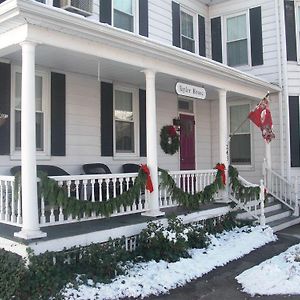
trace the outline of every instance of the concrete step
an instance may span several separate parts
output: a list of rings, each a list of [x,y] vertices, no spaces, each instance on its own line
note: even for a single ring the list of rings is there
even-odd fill
[[[275,232],[281,230],[294,225],[300,223],[300,217],[288,216],[290,217],[288,217],[278,220],[268,223],[266,224],[273,228],[274,233]]]
[[[271,202],[265,204],[265,213],[278,210],[282,209],[283,205],[278,201],[279,202],[272,201],[274,202],[269,203]]]
[[[265,213],[266,223],[269,223],[278,220],[283,219],[292,215],[292,211],[288,209],[280,209],[276,210],[273,210]]]

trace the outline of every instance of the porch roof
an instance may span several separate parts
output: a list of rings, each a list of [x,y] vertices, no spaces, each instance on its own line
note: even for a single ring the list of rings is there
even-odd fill
[[[279,87],[253,76],[209,59],[172,46],[163,44],[147,38],[103,24],[63,10],[59,8],[51,7],[34,1],[16,0],[8,0],[0,5],[0,38],[1,42],[0,49],[0,57],[21,49],[18,44],[25,40],[30,40],[41,44],[89,55],[98,58],[102,58],[133,66],[140,70],[153,68],[156,72],[184,79],[193,82],[207,85],[216,89],[223,89],[256,98],[262,98],[266,92],[276,93],[280,91]]]

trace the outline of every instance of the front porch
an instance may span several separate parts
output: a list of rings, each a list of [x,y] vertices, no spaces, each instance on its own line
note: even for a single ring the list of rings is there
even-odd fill
[[[87,228],[80,238],[83,243],[87,242],[85,236],[89,227],[93,234],[94,224],[104,224],[108,227],[119,221],[116,231],[120,236],[126,228],[119,227],[123,220],[134,220],[143,225],[148,217],[157,217],[163,215],[165,210],[179,205],[159,184],[158,167],[168,169],[177,186],[187,193],[194,194],[201,191],[215,180],[216,171],[212,169],[216,162],[221,162],[228,166],[229,103],[246,103],[251,109],[269,90],[274,98],[274,106],[278,106],[277,99],[278,87],[205,58],[168,46],[84,19],[61,10],[54,10],[40,5],[38,17],[33,11],[37,3],[18,0],[17,6],[24,8],[16,15],[12,14],[5,21],[8,31],[3,30],[0,34],[7,42],[1,45],[0,52],[4,72],[10,79],[6,87],[8,94],[8,111],[3,112],[11,116],[5,127],[10,133],[8,150],[0,158],[0,171],[6,176],[0,176],[0,223],[12,226],[19,238],[39,243],[38,239],[52,245],[53,240],[68,240],[66,236],[78,228]],[[109,164],[114,174],[74,175],[51,177],[75,199],[93,203],[106,201],[126,192],[138,173],[120,174],[120,166],[125,163],[147,163],[153,181],[154,193],[141,192],[132,205],[122,205],[113,211],[110,218],[96,212],[69,214],[60,205],[50,206],[47,199],[38,196],[36,165],[40,164],[59,165],[72,174],[82,174],[81,164],[99,162]],[[174,92],[175,82],[184,82],[203,87],[206,91],[206,99],[202,101],[190,99],[193,110],[184,112],[194,117],[194,168],[189,171],[181,171],[180,152],[172,156],[163,152],[159,145],[159,131],[162,126],[169,124],[182,113],[178,107],[178,96]],[[132,94],[132,123],[134,140],[128,153],[120,152],[116,144],[116,90]],[[257,184],[262,177],[261,164],[266,152],[271,163],[270,147],[263,142],[258,131],[252,131],[250,165],[241,169]],[[15,190],[15,177],[8,176],[10,168],[17,165],[22,165],[22,189]],[[36,112],[42,113],[44,122],[39,131],[40,140],[37,144]],[[37,103],[36,76],[42,80],[42,95]],[[43,102],[44,90],[49,99],[44,108],[39,110],[37,106]],[[17,103],[22,98],[22,119],[17,122],[17,115],[21,110]],[[275,156],[280,158],[279,147],[274,147]],[[23,79],[18,91],[17,76]],[[52,232],[65,232],[65,236],[58,236]],[[41,15],[45,15],[45,22],[40,23]],[[11,7],[7,6],[7,14],[12,13]],[[222,196],[227,201],[228,190]],[[146,97],[142,103],[143,91]],[[280,159],[273,164],[280,165]],[[99,229],[103,240],[103,230]],[[24,18],[29,22],[24,24]],[[17,125],[21,127],[19,133]],[[78,24],[75,29],[74,22]]]

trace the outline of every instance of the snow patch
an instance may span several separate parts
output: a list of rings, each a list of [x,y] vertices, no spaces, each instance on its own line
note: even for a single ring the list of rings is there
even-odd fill
[[[243,273],[236,277],[237,281],[241,284],[245,292],[253,296],[256,294],[262,295],[289,294],[289,295],[296,294],[300,294],[300,244],[299,244],[289,248],[289,249],[279,255],[265,261],[259,265],[245,271]]]
[[[163,261],[157,262],[153,261],[135,264],[128,268],[126,275],[119,276],[113,280],[110,284],[96,283],[94,286],[82,284],[76,289],[69,285],[63,292],[65,299],[86,299],[111,300],[129,297],[139,297],[143,298],[152,295],[164,294],[171,290],[184,285],[189,282],[204,275],[217,267],[222,266],[233,260],[237,259],[264,245],[277,239],[270,227],[263,227],[259,226],[251,227],[237,228],[229,232],[222,233],[215,236],[210,236],[212,242],[207,249],[190,249],[191,258],[183,258],[174,263],[170,263]]]

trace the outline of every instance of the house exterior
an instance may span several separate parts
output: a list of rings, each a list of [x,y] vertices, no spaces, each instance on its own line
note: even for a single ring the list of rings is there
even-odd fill
[[[192,176],[205,179],[200,189],[213,180],[214,172],[213,168],[217,162],[235,165],[248,182],[257,183],[265,176],[265,183],[272,194],[295,214],[294,223],[298,221],[297,184],[292,185],[300,165],[298,68],[299,14],[298,1],[266,0],[261,1],[213,0],[121,0],[60,1],[52,0],[0,0],[0,112],[8,115],[7,121],[0,127],[1,223],[15,227],[15,236],[22,240],[33,240],[45,237],[43,227],[76,222],[76,218],[63,215],[63,208],[52,208],[48,212],[43,200],[38,199],[36,165],[57,165],[73,175],[54,179],[71,191],[71,185],[76,184],[76,196],[85,200],[98,181],[112,181],[116,192],[116,182],[129,180],[121,171],[121,166],[126,163],[147,164],[150,170],[154,188],[134,209],[118,211],[115,215],[138,213],[153,217],[163,215],[162,208],[172,205],[165,202],[159,184],[158,167],[169,170],[176,176]],[[265,143],[259,130],[248,121],[238,130],[229,143],[229,134],[235,131],[255,106],[269,92],[276,139],[270,144]],[[180,143],[180,151],[172,155],[164,153],[160,146],[159,136],[162,126],[171,125],[177,117],[181,122]],[[114,175],[88,176],[82,175],[82,164],[100,162],[108,165]],[[22,165],[22,190],[15,201],[14,178],[10,176],[10,168]],[[203,92],[202,99],[186,94],[188,87]],[[175,88],[178,84],[182,90],[176,93]],[[263,171],[262,165],[265,157],[267,161]],[[67,245],[73,247],[75,240]],[[92,214],[89,219],[98,219]]]

